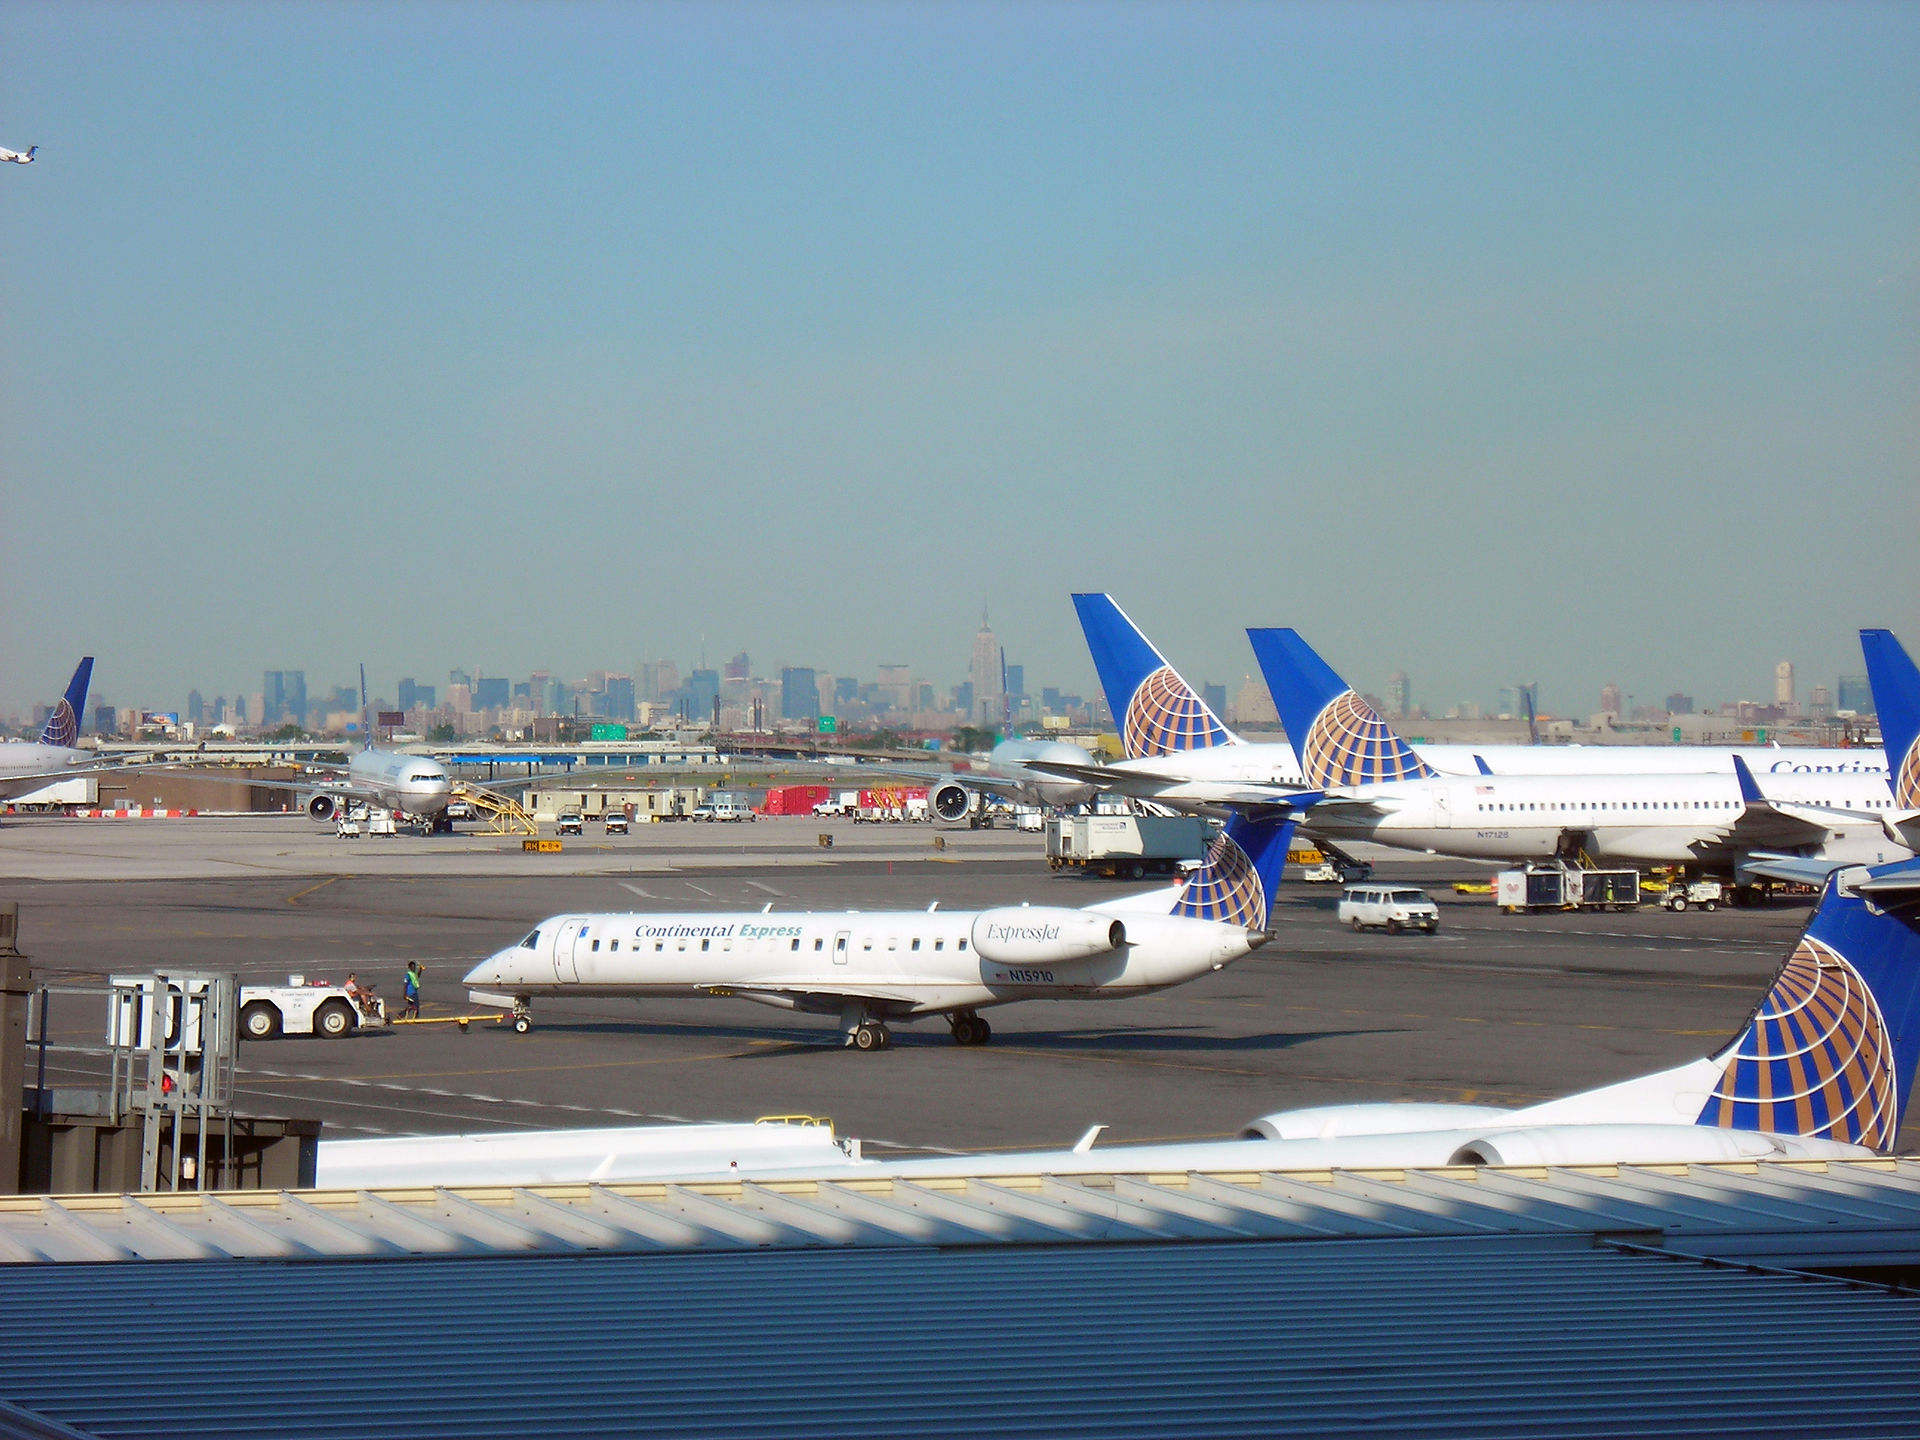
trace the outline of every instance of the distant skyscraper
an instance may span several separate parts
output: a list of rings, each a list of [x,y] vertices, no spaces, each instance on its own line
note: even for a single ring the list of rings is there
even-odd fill
[[[1676,692],[1666,696],[1665,706],[1670,715],[1692,715],[1695,710],[1695,700],[1693,696]]]
[[[1837,709],[1860,715],[1872,715],[1877,714],[1868,678],[1863,675],[1841,675],[1837,682]]]
[[[418,685],[415,689],[415,704],[421,708],[430,710],[436,707],[437,695],[437,687],[424,685]]]
[[[1786,707],[1793,705],[1796,699],[1794,669],[1791,661],[1783,660],[1776,665],[1774,671],[1774,702],[1777,706]]]
[[[966,710],[975,723],[990,726],[1000,725],[1003,717],[1005,686],[1004,652],[983,616],[983,623],[975,638],[969,672],[972,700]]]
[[[197,726],[206,724],[205,705],[202,694],[195,689],[190,691],[187,700],[185,720]]]
[[[1227,692],[1225,684],[1203,683],[1202,692],[1202,700],[1216,716],[1224,719],[1228,709]]]
[[[1024,666],[1016,664],[1005,664],[1004,669],[1006,694],[1011,697],[1021,697],[1025,696],[1024,679]]]
[[[1622,712],[1622,689],[1617,683],[1610,682],[1601,689],[1600,708],[1603,713],[1619,716]]]
[[[455,668],[449,671],[449,686],[461,685],[466,686],[471,690],[472,678],[470,674],[464,670]]]
[[[1386,686],[1385,701],[1389,718],[1405,719],[1410,712],[1410,680],[1405,671],[1395,671],[1390,676]]]
[[[819,714],[819,702],[816,673],[811,667],[784,667],[781,673],[782,697],[782,718],[790,720],[813,720]]]
[[[1809,706],[1812,715],[1818,719],[1826,719],[1831,715],[1833,708],[1832,693],[1826,685],[1815,685],[1811,692]]]
[[[290,722],[304,726],[306,721],[307,699],[304,671],[264,671],[263,680],[263,693],[264,712],[258,723],[263,724]]]
[[[748,679],[751,674],[748,654],[743,650],[726,663],[724,669],[724,679]]]
[[[483,677],[473,683],[473,707],[477,710],[503,709],[508,706],[510,699],[510,681],[505,677]]]
[[[690,672],[685,688],[689,716],[695,720],[710,721],[713,716],[715,703],[720,691],[720,674],[711,668],[696,668]]]
[[[913,701],[911,669],[907,664],[880,664],[877,669],[877,687],[885,696],[890,707],[905,711],[913,708]]]
[[[632,676],[624,674],[608,674],[605,681],[605,712],[608,718],[617,721],[632,721],[636,714],[635,684]],[[695,718],[701,718],[701,712],[695,711]]]
[[[398,707],[403,711],[411,710],[416,707],[418,687],[413,677],[404,677],[398,682],[397,693]]]

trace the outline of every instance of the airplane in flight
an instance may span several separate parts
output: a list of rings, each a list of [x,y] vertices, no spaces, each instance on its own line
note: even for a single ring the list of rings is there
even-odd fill
[[[37,150],[37,145],[33,145],[25,152],[18,152],[0,146],[0,163],[15,163],[23,165],[33,163]]]
[[[35,742],[16,742],[0,745],[0,800],[12,800],[62,780],[118,768],[94,753],[76,748],[94,661],[88,656],[81,659],[65,692]]]
[[[1861,629],[1860,638],[1889,765],[1889,782],[1894,810],[1882,819],[1890,837],[1920,851],[1920,670],[1892,632],[1884,629]]]
[[[980,1011],[1020,1000],[1120,998],[1183,983],[1234,962],[1266,942],[1271,903],[1284,866],[1292,812],[1277,806],[1257,819],[1235,814],[1201,865],[1176,886],[1078,908],[1021,905],[977,911],[839,912],[656,913],[562,914],[544,920],[521,940],[477,964],[464,978],[474,1002],[511,1007],[516,1031],[531,1030],[531,1000],[541,996],[652,997],[730,997],[794,1011],[837,1016],[848,1046],[871,1051],[891,1044],[889,1025],[939,1014],[959,1045],[987,1044],[992,1030]]]
[[[1521,1109],[1462,1103],[1396,1102],[1325,1105],[1268,1114],[1247,1123],[1236,1140],[1098,1145],[1099,1125],[1069,1149],[876,1160],[818,1130],[702,1124],[332,1142],[321,1145],[324,1183],[343,1185],[582,1183],[587,1181],[893,1177],[924,1179],[1016,1175],[1244,1173],[1480,1165],[1574,1166],[1864,1158],[1894,1152],[1920,1060],[1920,862],[1837,870],[1760,1004],[1729,1040],[1706,1057]]]
[[[1362,840],[1406,849],[1498,860],[1592,857],[1617,862],[1671,864],[1733,877],[1742,888],[1765,878],[1816,883],[1841,864],[1885,864],[1913,856],[1882,821],[1894,804],[1886,795],[1885,772],[1772,772],[1764,790],[1743,755],[1732,755],[1732,773],[1504,774],[1483,766],[1478,774],[1442,774],[1402,739],[1294,630],[1252,629],[1247,633],[1307,783],[1324,793],[1310,816],[1310,830],[1336,844]]]

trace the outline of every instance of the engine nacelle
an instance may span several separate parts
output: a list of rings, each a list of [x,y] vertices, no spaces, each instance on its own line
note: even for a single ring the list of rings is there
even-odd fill
[[[307,805],[308,814],[313,821],[323,823],[333,820],[340,811],[340,803],[338,797],[330,794],[321,793],[311,797]]]
[[[1024,906],[999,908],[982,912],[975,919],[971,933],[974,950],[986,960],[1006,964],[1039,964],[1069,961],[1109,953],[1127,944],[1124,922],[1107,915],[1075,909]]]
[[[967,819],[973,807],[973,792],[959,782],[949,780],[936,783],[929,787],[928,798],[929,810],[936,821],[956,823]]]
[[[1455,1165],[1507,1165],[1542,1166],[1705,1163],[1719,1161],[1867,1158],[1875,1153],[1866,1148],[1836,1141],[1684,1124],[1560,1124],[1490,1132],[1459,1147],[1447,1163]]]

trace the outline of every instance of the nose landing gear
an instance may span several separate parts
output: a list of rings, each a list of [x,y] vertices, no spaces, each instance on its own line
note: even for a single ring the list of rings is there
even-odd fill
[[[510,1020],[511,1025],[516,1034],[526,1035],[533,1029],[533,1023],[528,1000],[524,997],[516,997]]]

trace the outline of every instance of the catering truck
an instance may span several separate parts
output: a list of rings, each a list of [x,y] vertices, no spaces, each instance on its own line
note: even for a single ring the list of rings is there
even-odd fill
[[[1056,870],[1075,870],[1117,878],[1135,879],[1177,873],[1183,862],[1196,862],[1204,857],[1214,829],[1204,818],[1191,816],[1093,815],[1060,816],[1048,821],[1046,835],[1049,868]]]

